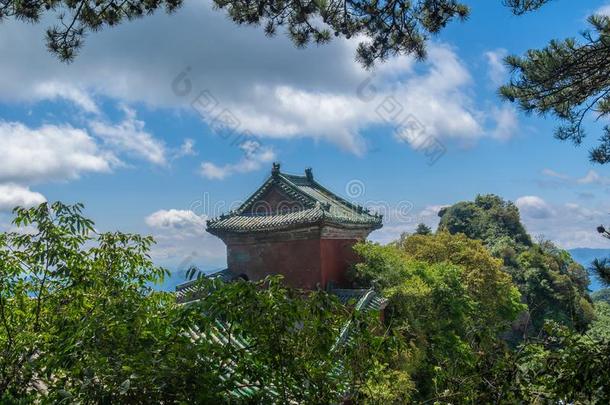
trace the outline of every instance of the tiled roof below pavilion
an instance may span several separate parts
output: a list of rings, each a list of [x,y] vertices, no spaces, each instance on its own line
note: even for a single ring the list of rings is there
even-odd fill
[[[325,188],[314,180],[312,172],[308,169],[305,176],[299,176],[284,174],[279,171],[279,165],[276,164],[269,179],[247,200],[235,211],[207,221],[207,228],[211,233],[220,232],[231,232],[240,233],[288,229],[322,222],[338,226],[377,229],[382,226],[382,216],[370,213],[368,209],[351,203]],[[260,213],[253,209],[274,186],[294,204],[290,209],[282,211],[273,211]]]
[[[280,403],[279,396],[273,382],[263,385],[249,380],[244,377],[236,377],[236,361],[231,361],[224,365],[225,373],[220,378],[227,381],[229,376],[233,376],[234,386],[229,391],[227,400],[235,399],[239,401],[248,401],[256,398],[260,390],[265,390],[268,397],[277,398],[277,402],[273,401],[270,403]],[[373,289],[369,289],[332,289],[328,291],[337,297],[342,304],[352,306],[356,312],[364,313],[384,311],[387,300]],[[193,341],[204,339],[222,346],[230,344],[240,349],[241,355],[249,355],[249,342],[247,336],[233,335],[222,321],[216,320],[215,324],[209,330],[201,330],[195,326],[189,329],[188,333]],[[179,303],[187,305],[205,297],[205,292],[197,281],[193,280],[176,287],[176,298]],[[342,327],[331,349],[334,352],[342,346],[354,344],[352,336],[353,324],[351,318]],[[234,280],[235,276],[227,269],[205,276],[211,278],[219,278],[226,282]],[[344,367],[343,362],[339,360],[331,372],[340,375]],[[296,400],[288,400],[292,404],[298,404]]]

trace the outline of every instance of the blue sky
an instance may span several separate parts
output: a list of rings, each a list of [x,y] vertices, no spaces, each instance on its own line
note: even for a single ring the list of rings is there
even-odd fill
[[[83,203],[100,230],[120,230],[153,234],[159,242],[153,253],[156,261],[173,269],[194,263],[207,270],[224,266],[224,244],[204,232],[206,217],[217,215],[255,190],[269,173],[272,161],[280,161],[284,171],[298,173],[311,166],[318,181],[344,196],[386,213],[385,227],[370,237],[384,243],[422,222],[435,226],[439,207],[473,198],[479,193],[496,193],[517,203],[530,233],[551,239],[563,247],[609,247],[594,231],[597,224],[608,222],[610,174],[607,167],[589,164],[587,151],[599,132],[599,124],[589,124],[590,136],[580,149],[553,139],[554,120],[525,116],[497,97],[497,86],[508,77],[501,63],[502,57],[545,45],[550,39],[574,36],[586,27],[586,17],[593,12],[610,12],[609,1],[555,1],[536,13],[516,18],[498,1],[467,1],[473,12],[466,22],[452,24],[429,44],[429,59],[422,63],[405,56],[394,58],[367,73],[353,59],[358,39],[338,40],[321,47],[295,49],[283,34],[268,40],[258,27],[235,27],[222,13],[211,10],[207,3],[186,1],[185,7],[172,16],[160,14],[87,36],[83,51],[74,63],[65,66],[45,51],[43,32],[50,19],[37,26],[8,21],[0,24],[0,211],[0,227],[10,228],[10,208],[16,204],[33,204],[45,200]],[[404,119],[418,124],[425,139],[442,145],[444,153],[432,164],[418,140],[402,132]],[[218,122],[234,123],[232,131]]]

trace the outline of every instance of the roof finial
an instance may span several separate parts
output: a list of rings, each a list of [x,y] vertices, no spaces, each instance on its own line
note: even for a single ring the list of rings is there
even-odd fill
[[[313,176],[312,168],[310,167],[309,167],[305,169],[305,173],[307,180],[312,181],[313,181],[314,177]]]
[[[272,166],[272,170],[271,172],[274,177],[280,173],[280,163],[278,162],[274,162]]]

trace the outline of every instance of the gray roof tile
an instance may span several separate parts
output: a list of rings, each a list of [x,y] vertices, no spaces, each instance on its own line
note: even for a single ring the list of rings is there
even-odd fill
[[[377,229],[382,226],[382,216],[370,213],[367,209],[347,201],[324,187],[315,181],[312,176],[298,176],[281,173],[278,166],[278,171],[274,172],[256,192],[234,212],[207,221],[207,230],[213,233],[220,231],[239,233],[287,229],[323,222],[340,226],[351,226]],[[302,208],[296,211],[264,214],[252,214],[249,210],[270,188],[275,186],[299,204]]]

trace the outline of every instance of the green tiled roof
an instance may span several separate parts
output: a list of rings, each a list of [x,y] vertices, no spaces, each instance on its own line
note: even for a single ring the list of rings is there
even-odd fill
[[[180,284],[176,286],[175,298],[178,303],[185,303],[197,300],[201,298],[202,292],[198,285],[198,280],[194,279]],[[220,279],[224,282],[229,282],[237,279],[237,276],[228,269],[224,269],[207,274],[204,276],[210,279]]]
[[[373,289],[331,289],[329,292],[337,296],[344,305],[353,305],[355,311],[367,313],[371,311],[382,311],[386,304],[386,300]],[[194,325],[188,332],[193,341],[204,339],[222,346],[230,344],[242,349],[242,355],[249,355],[247,348],[249,344],[247,337],[231,334],[225,324],[217,319],[215,323],[209,330],[202,331]],[[262,389],[271,397],[280,397],[274,388],[273,383],[261,386],[255,382],[248,381],[244,376],[235,376],[235,362],[233,360],[224,366],[226,375],[221,376],[222,380],[233,374],[235,380],[235,388],[229,391],[229,395],[238,400],[247,400],[253,398]],[[183,284],[176,287],[176,297],[179,302],[187,305],[205,296],[199,284],[195,280]],[[348,320],[341,329],[331,350],[333,352],[342,346],[352,344],[351,334],[352,330],[352,320]],[[236,278],[227,270],[220,271],[206,276],[210,278],[218,278],[228,281]],[[333,372],[339,375],[345,366],[339,359]],[[289,403],[297,403],[295,400]],[[280,403],[274,401],[271,403]]]
[[[341,227],[352,227],[376,229],[382,227],[382,216],[370,213],[366,208],[351,203],[325,188],[314,180],[312,172],[308,169],[305,176],[299,176],[286,174],[279,171],[279,165],[274,164],[272,174],[258,190],[235,211],[207,221],[207,229],[212,233],[219,231],[239,233],[287,229],[324,222]],[[300,208],[284,212],[272,212],[252,214],[251,210],[272,187],[276,187]]]

